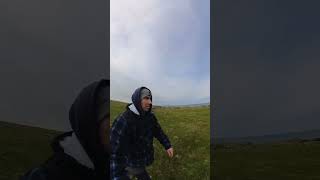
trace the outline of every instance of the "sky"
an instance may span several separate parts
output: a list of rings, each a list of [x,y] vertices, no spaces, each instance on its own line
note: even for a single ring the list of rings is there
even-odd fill
[[[320,86],[319,82],[320,72],[320,26],[318,22],[320,18],[319,1],[284,1],[268,0],[254,1],[244,0],[240,1],[234,0],[217,0],[213,5],[212,13],[214,17],[213,65],[213,96],[215,108],[214,119],[211,123],[214,129],[210,134],[219,137],[233,137],[252,136],[300,131],[315,129],[320,129]]]
[[[189,104],[207,102],[211,94],[215,110],[211,124],[213,128],[212,135],[223,137],[234,137],[269,134],[316,129],[320,129],[320,85],[317,80],[320,75],[320,23],[316,23],[320,20],[319,1],[287,1],[267,0],[255,1],[221,0],[213,1],[213,19],[209,19],[209,1],[171,1],[167,4],[160,4],[160,1],[140,1],[138,5],[130,1],[111,1],[110,36],[110,57],[108,53],[107,43],[109,35],[107,1],[98,0],[88,4],[85,0],[49,1],[32,0],[24,2],[16,0],[5,0],[0,2],[0,59],[1,63],[0,72],[1,91],[0,96],[0,121],[14,122],[62,130],[68,129],[68,110],[74,99],[84,86],[95,80],[108,77],[109,63],[107,59],[111,58],[111,97],[128,102],[132,92],[137,86],[145,85],[152,90],[155,104]],[[213,53],[209,54],[209,20],[213,20]],[[211,65],[212,76],[209,80],[209,64]],[[210,64],[209,56],[213,58]]]
[[[142,0],[138,1],[126,0],[110,0],[110,67],[111,89],[111,99],[130,102],[133,91],[140,86],[145,86],[151,89],[153,96],[153,103],[159,105],[179,105],[205,103],[210,102],[210,0],[174,0],[170,1],[152,0]]]
[[[109,48],[107,47],[109,30],[108,25],[109,15],[108,8],[108,2],[104,0],[98,0],[90,2],[82,0],[61,0],[53,1],[31,0],[27,1],[11,0],[4,0],[0,2],[0,22],[1,26],[0,31],[0,80],[1,84],[0,97],[0,121],[4,121],[30,125],[59,130],[70,130],[68,117],[69,109],[74,100],[83,87],[94,81],[104,78],[109,78]]]

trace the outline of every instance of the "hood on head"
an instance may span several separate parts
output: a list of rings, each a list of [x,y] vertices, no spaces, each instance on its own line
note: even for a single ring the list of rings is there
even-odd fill
[[[151,90],[146,87],[139,87],[141,88],[137,88],[132,95],[132,97],[131,98],[134,105],[138,111],[140,115],[144,115],[146,112],[143,111],[141,104],[141,90],[144,89],[148,89],[150,92],[151,94]],[[152,108],[152,103],[151,106],[148,112],[150,112]],[[150,98],[151,100],[152,102],[152,93]]]
[[[101,117],[106,116],[109,112],[109,94],[110,80],[104,80],[97,81],[90,84],[84,88],[82,90],[73,103],[69,111],[69,118],[72,129],[80,143],[86,152],[93,163],[96,169],[105,166],[104,161],[109,157],[104,150],[103,146],[101,143],[99,132],[99,128],[101,120]],[[105,108],[105,112],[101,111],[101,103],[104,106],[108,106],[108,108]]]

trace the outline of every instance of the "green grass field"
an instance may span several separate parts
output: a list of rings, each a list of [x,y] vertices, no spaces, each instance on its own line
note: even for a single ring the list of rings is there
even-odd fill
[[[37,167],[39,164],[44,162],[51,154],[51,150],[50,143],[52,138],[59,132],[43,129],[17,125],[8,123],[0,122],[0,180],[14,180],[18,179],[20,175],[24,174],[26,171],[33,167]]]
[[[286,143],[270,143],[260,144],[242,145],[238,144],[222,145],[218,145],[212,149],[211,164],[211,170],[213,173],[212,179],[217,180],[320,180],[320,142],[308,142],[304,143],[292,142]]]
[[[209,179],[210,175],[210,148],[209,141],[210,119],[208,107],[186,108],[164,108],[156,107],[155,112],[163,129],[169,137],[174,147],[175,155],[172,159],[168,158],[164,150],[158,141],[155,139],[155,161],[153,165],[147,168],[154,179],[165,180],[174,179],[181,180],[188,179],[202,180]],[[55,131],[38,128],[17,125],[9,123],[0,122],[0,180],[12,180],[17,179],[28,170],[39,165],[45,161],[52,153],[50,145],[51,141],[59,132]],[[111,120],[125,109],[125,104],[117,102],[111,102]]]
[[[162,128],[168,136],[173,144],[175,156],[171,159],[168,157],[164,149],[159,142],[155,139],[154,145],[155,147],[155,160],[153,165],[148,168],[148,170],[153,179],[166,180],[173,179],[182,180],[186,179],[199,180],[203,180],[210,179],[210,107],[199,107],[169,108],[155,107],[154,110],[157,117]],[[111,119],[114,120],[118,114],[124,111],[126,104],[118,102],[111,102]]]
[[[171,140],[175,150],[175,158],[169,159],[161,145],[155,139],[155,163],[147,169],[154,179],[186,179],[190,180],[197,179],[201,180],[209,179],[210,173],[210,167],[212,172],[211,179],[220,180],[320,180],[320,142],[314,141],[302,143],[300,142],[276,143],[254,144],[240,145],[242,144],[228,144],[213,146],[211,152],[212,154],[210,162],[209,131],[209,107],[185,108],[166,108],[156,107],[155,112],[163,129],[167,134]],[[37,166],[46,160],[51,154],[50,141],[60,132],[38,128],[17,125],[9,123],[0,122],[0,180],[9,180],[18,179],[19,175],[24,173],[31,168]],[[124,110],[125,104],[117,102],[112,102],[111,107],[111,112],[112,120],[120,113]]]

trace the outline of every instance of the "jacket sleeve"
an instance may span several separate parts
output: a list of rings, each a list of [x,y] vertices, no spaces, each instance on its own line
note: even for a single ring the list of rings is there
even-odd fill
[[[157,138],[157,139],[163,146],[166,150],[172,147],[169,139],[165,133],[163,131],[159,123],[158,122],[157,118],[153,114],[155,124],[154,125],[153,133],[155,138]]]
[[[126,130],[127,124],[125,120],[122,116],[121,116],[117,118],[112,127],[110,137],[111,151],[110,164],[110,168],[111,180],[130,180],[125,170],[126,164],[125,158],[123,152],[123,144],[124,134]]]
[[[47,174],[43,168],[41,167],[37,167],[39,168],[35,168],[30,170],[24,175],[20,177],[20,180],[47,180],[48,178],[47,179]]]

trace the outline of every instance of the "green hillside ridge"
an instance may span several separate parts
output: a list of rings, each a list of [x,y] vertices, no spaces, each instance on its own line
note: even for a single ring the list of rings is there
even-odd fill
[[[154,143],[155,147],[155,160],[153,165],[148,168],[151,176],[155,179],[165,180],[166,179],[197,179],[201,180],[210,179],[210,107],[187,107],[183,108],[179,107],[172,108],[157,106],[153,109],[157,117],[161,126],[170,139],[174,147],[175,155],[173,159],[170,159],[167,155],[164,149],[159,142],[155,139]],[[111,101],[111,123],[116,117],[116,116],[125,110],[126,103],[115,101]]]
[[[290,141],[290,142],[255,144],[224,144],[212,145],[211,164],[211,171],[213,174],[212,179],[217,180],[293,180],[315,180],[320,179],[319,169],[320,169],[320,141],[303,141],[305,142]]]
[[[0,180],[10,180],[19,179],[19,176],[25,173],[25,172],[33,167],[37,167],[47,159],[52,153],[50,145],[51,141],[59,132],[35,127],[26,126],[3,122],[0,122]]]
[[[196,108],[170,108],[156,107],[154,110],[164,131],[168,134],[174,146],[176,156],[172,159],[168,158],[160,144],[155,139],[155,162],[149,169],[150,173],[154,179],[209,179],[209,168],[211,168],[211,179],[220,180],[283,180],[320,179],[319,171],[320,165],[320,141],[314,141],[256,144],[226,144],[212,145],[211,155],[211,161],[209,161],[210,157],[209,142],[209,108],[198,107]],[[0,180],[7,180],[18,179],[20,175],[44,162],[52,153],[50,146],[51,140],[60,132],[33,127],[18,125],[10,123],[0,122]],[[111,112],[112,120],[125,109],[126,103],[111,101]]]
[[[169,159],[163,148],[157,140],[155,140],[155,161],[153,165],[148,168],[151,176],[155,179],[182,179],[193,179],[198,180],[209,179],[210,172],[210,138],[209,134],[210,128],[210,111],[208,107],[166,108],[156,106],[154,110],[163,129],[171,140],[175,150],[175,155],[173,159]],[[28,170],[41,164],[52,154],[50,144],[53,138],[61,132],[33,127],[18,125],[10,123],[0,122],[0,180],[6,180],[19,179],[19,176],[23,174]],[[126,103],[111,101],[111,122],[120,113],[125,109]]]

